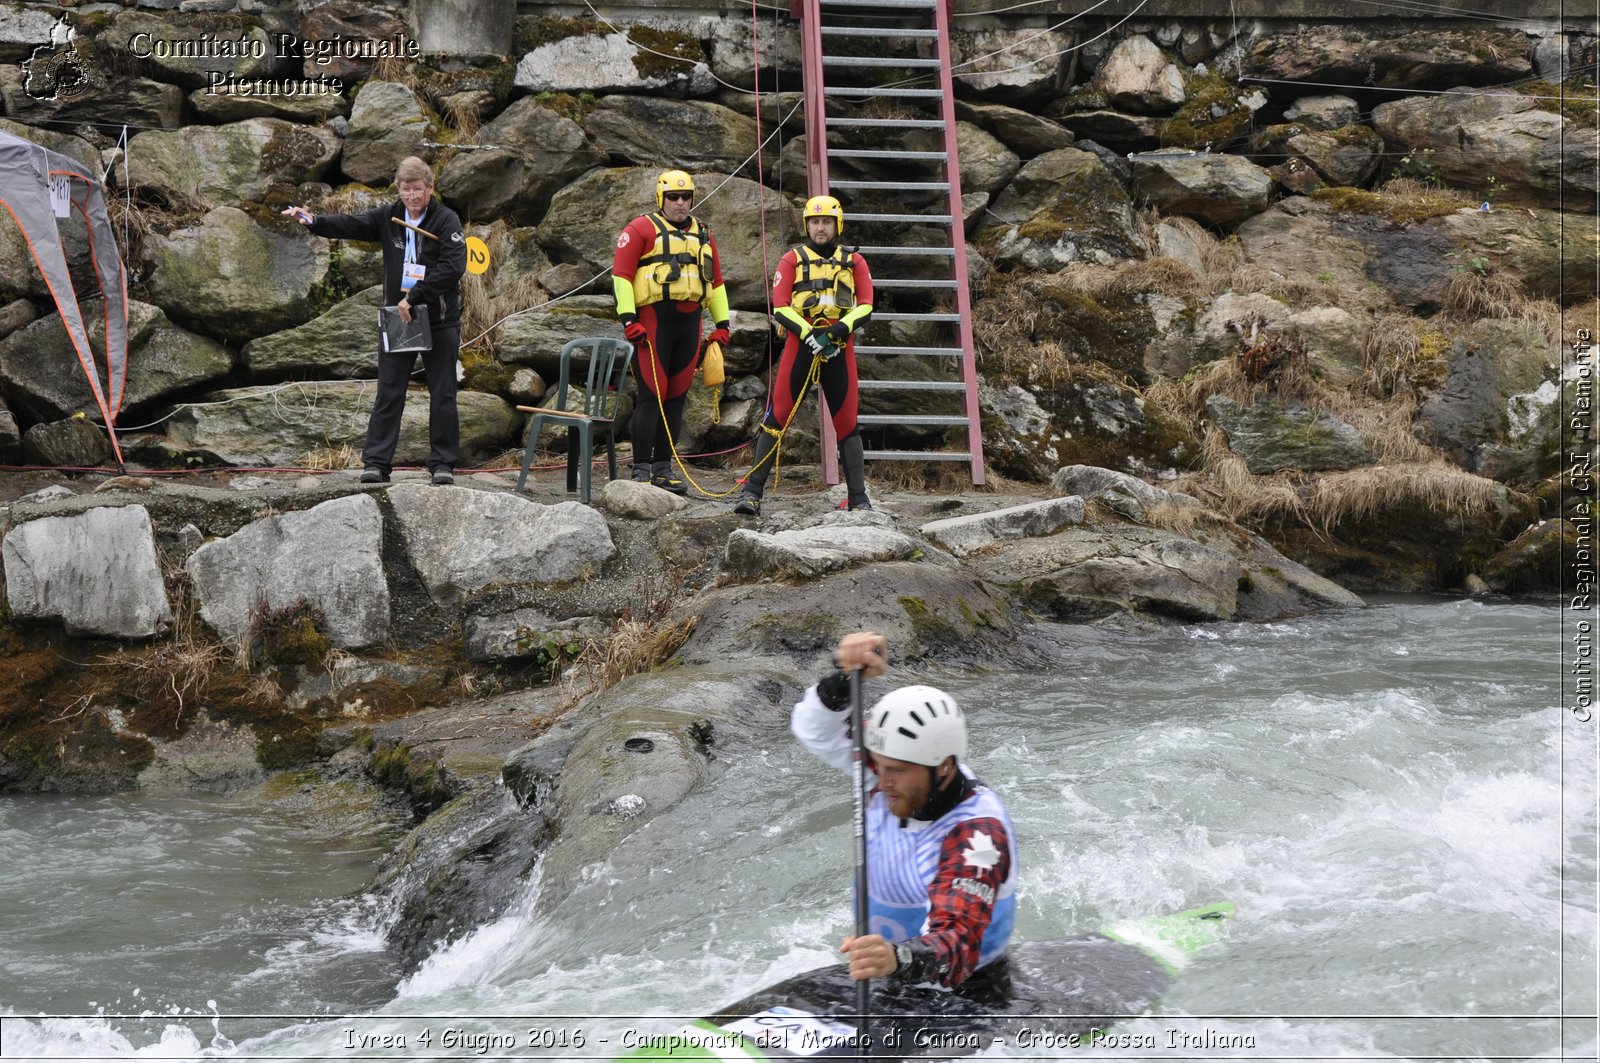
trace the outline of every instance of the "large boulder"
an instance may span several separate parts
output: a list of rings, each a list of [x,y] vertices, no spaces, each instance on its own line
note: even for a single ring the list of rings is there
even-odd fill
[[[257,466],[300,465],[310,453],[332,446],[348,445],[360,450],[371,409],[373,393],[372,381],[317,381],[225,390],[201,397],[195,404],[182,407],[167,423],[172,444],[227,464]],[[514,412],[501,398],[475,391],[458,392],[458,406],[463,454],[480,454],[502,450],[513,440]],[[415,386],[408,395],[394,461],[398,465],[421,465],[429,454],[428,397],[425,387]]]
[[[125,11],[116,16],[112,32],[98,35],[97,44],[110,44],[113,51],[121,51],[123,61],[144,61],[158,79],[193,89],[225,85],[230,79],[253,80],[294,72],[295,62],[279,45],[279,39],[257,20],[203,12],[188,12],[180,19],[163,18],[148,11]],[[197,41],[216,41],[221,47],[195,48]]]
[[[297,5],[295,10],[302,13],[296,30],[300,41],[314,45],[303,49],[305,55],[300,72],[307,80],[318,77],[337,78],[349,86],[369,79],[378,60],[372,57],[376,49],[336,47],[339,42],[389,42],[411,38],[413,27],[403,11],[385,10],[399,5],[376,5],[358,0],[324,0],[314,5]],[[441,4],[428,4],[429,12],[418,11],[420,18],[431,25],[443,11]],[[431,50],[419,40],[418,45],[424,50]],[[482,4],[486,8],[495,8],[498,4]]]
[[[232,371],[232,356],[222,344],[174,326],[159,308],[142,302],[129,301],[127,372],[121,406],[132,409],[217,384]],[[9,404],[37,419],[50,420],[96,409],[96,403],[74,347],[57,314],[37,320],[0,341],[0,389]],[[105,316],[103,302],[97,297],[85,302],[80,310],[88,332],[90,349],[104,388]]]
[[[224,126],[190,126],[174,131],[153,130],[137,134],[129,143],[127,173],[134,190],[153,195],[178,208],[200,209],[260,201],[275,184],[295,185],[323,179],[341,150],[338,138],[326,127],[300,125],[277,118],[252,118]]]
[[[1229,450],[1243,459],[1251,472],[1257,475],[1296,470],[1313,471],[1354,468],[1374,462],[1373,448],[1357,429],[1328,412],[1310,410],[1305,405],[1263,398],[1252,404],[1242,404],[1224,395],[1213,395],[1206,401],[1206,416],[1224,431]]]
[[[1356,124],[1325,131],[1296,124],[1270,126],[1250,139],[1252,153],[1272,161],[1265,169],[1281,184],[1307,193],[1321,186],[1364,186],[1376,173],[1385,148],[1382,138],[1369,127]],[[1309,184],[1299,188],[1291,175],[1296,172],[1309,173]]]
[[[1133,204],[1127,192],[1096,155],[1072,147],[1045,153],[1023,165],[988,211],[1006,227],[979,230],[979,243],[991,249],[995,266],[1053,270],[1078,260],[1105,262],[1140,257],[1144,246],[1134,223]]]
[[[999,545],[1004,541],[1053,534],[1065,527],[1081,524],[1084,518],[1083,498],[1076,496],[1067,496],[980,513],[939,519],[922,525],[919,531],[923,536],[962,557]]]
[[[720,83],[735,85],[742,89],[754,89],[758,67],[764,91],[772,91],[777,85],[795,86],[801,82],[801,43],[798,23],[791,20],[773,21],[756,24],[749,20],[722,18],[712,22],[709,42],[711,71]],[[771,120],[763,113],[764,125]]]
[[[767,263],[763,258],[763,224],[768,235],[767,254],[771,257],[770,234],[800,232],[799,211],[784,198],[748,179],[711,172],[694,172],[697,189],[718,191],[697,203],[693,213],[710,227],[717,242],[731,305],[746,309],[764,309],[768,291]],[[552,250],[599,270],[608,268],[613,261],[617,236],[628,222],[643,211],[654,209],[655,180],[659,170],[653,167],[595,169],[556,193],[540,229],[540,237]]]
[[[200,545],[185,563],[203,619],[224,638],[234,642],[249,639],[267,614],[303,604],[319,613],[319,628],[335,646],[348,649],[379,645],[387,639],[389,627],[389,591],[382,563],[383,517],[375,500],[363,494],[333,499],[303,511],[274,515],[252,522],[231,536]]]
[[[305,322],[311,316],[312,290],[326,278],[329,267],[329,242],[288,228],[264,228],[242,210],[224,205],[210,210],[199,224],[145,239],[151,300],[178,323],[230,342],[239,342]]]
[[[424,143],[438,140],[439,131],[412,90],[399,83],[373,80],[362,85],[353,101],[340,167],[347,176],[359,183],[381,187],[392,182],[396,167],[403,158],[414,155],[431,160],[433,152]]]
[[[1116,109],[1145,114],[1167,114],[1177,109],[1186,99],[1183,77],[1176,64],[1155,44],[1142,34],[1135,34],[1120,41],[1094,73],[1094,85]]]
[[[60,623],[69,634],[93,637],[143,639],[163,633],[173,619],[161,574],[150,517],[142,506],[92,508],[79,513],[25,520],[10,530],[3,540],[6,600],[13,620]]]
[[[564,344],[574,339],[601,336],[621,339],[621,327],[616,319],[615,300],[612,296],[580,295],[525,312],[501,325],[495,340],[497,357],[504,363],[532,366],[545,380],[557,380],[560,368],[559,354]]]
[[[650,96],[615,95],[605,97],[580,120],[583,128],[598,148],[600,160],[608,157],[626,164],[656,168],[672,168],[692,171],[725,169],[755,154],[758,143],[755,120],[714,102],[699,100],[679,100]]]
[[[83,122],[105,125],[127,125],[131,128],[158,129],[177,129],[182,123],[184,90],[179,86],[147,78],[111,75],[94,68],[86,69],[87,78],[70,93],[60,92],[39,97],[28,90],[28,69],[12,65],[0,65],[0,99],[6,115],[29,126],[72,125]]]
[[[624,32],[607,32],[596,24],[590,31],[545,43],[524,54],[517,64],[514,81],[516,88],[535,94],[543,92],[634,93],[705,96],[716,87],[698,36],[676,29],[658,29],[641,25]]]
[[[1512,430],[1513,397],[1535,391],[1553,375],[1554,367],[1560,365],[1561,353],[1527,323],[1492,319],[1472,322],[1453,340],[1446,355],[1446,377],[1435,387],[1425,387],[1417,422],[1423,435],[1466,469],[1482,473],[1480,453],[1486,445],[1504,442]]]
[[[1531,48],[1528,36],[1519,30],[1466,30],[1430,26],[1398,31],[1333,21],[1311,23],[1291,32],[1262,35],[1250,45],[1243,64],[1255,77],[1309,83],[1367,85],[1390,89],[1445,88],[1461,85],[1504,85],[1532,75]]]
[[[1372,122],[1392,152],[1426,153],[1427,163],[1445,184],[1468,190],[1488,201],[1540,207],[1559,201],[1577,210],[1594,211],[1597,191],[1596,166],[1600,159],[1600,139],[1563,116],[1540,108],[1540,100],[1498,90],[1460,90],[1454,93],[1389,101],[1374,108]]]
[[[1056,30],[1012,29],[997,28],[951,33],[951,47],[955,82],[965,92],[982,98],[1011,103],[1019,103],[1047,98],[1059,88],[1063,79],[1065,58],[1072,47],[1073,35]]]
[[[1266,171],[1243,157],[1224,155],[1175,154],[1159,152],[1135,155],[1131,161],[1135,194],[1167,215],[1187,216],[1208,225],[1225,226],[1236,224],[1264,210],[1270,199],[1273,183]]]
[[[1074,146],[1075,137],[1073,132],[1052,119],[1000,104],[988,104],[957,101],[957,115],[962,121],[976,125],[992,134],[1008,149],[1023,159],[1030,159],[1045,152]]]
[[[873,513],[830,513],[821,524],[808,528],[767,533],[739,528],[729,535],[722,570],[731,578],[748,582],[769,578],[782,580],[809,579],[869,562],[911,560],[921,549],[915,540],[888,526],[888,519]]]
[[[104,429],[82,415],[59,420],[34,424],[23,433],[21,439],[21,456],[27,465],[68,468],[94,468],[106,466],[114,456]]]
[[[531,224],[543,217],[551,196],[600,160],[579,125],[531,97],[517,100],[479,132],[479,142],[493,147],[456,154],[445,166],[438,180],[439,192],[476,221],[507,220],[515,224]]]
[[[0,63],[13,64],[29,59],[40,46],[52,41],[62,28],[59,24],[60,16],[56,11],[21,2],[10,2],[0,5]]]
[[[1021,168],[1021,160],[1000,141],[979,127],[964,121],[956,123],[962,193],[995,193],[1006,186]]]
[[[376,321],[383,294],[381,285],[375,285],[343,300],[318,317],[302,325],[272,333],[249,342],[241,349],[242,360],[254,380],[264,382],[288,377],[347,378],[376,377],[378,365]]]
[[[398,484],[388,489],[389,500],[409,557],[431,599],[440,607],[452,608],[491,584],[557,583],[594,577],[617,552],[605,519],[598,510],[573,501],[546,506],[519,494],[473,491],[462,488],[444,490],[421,484]]]

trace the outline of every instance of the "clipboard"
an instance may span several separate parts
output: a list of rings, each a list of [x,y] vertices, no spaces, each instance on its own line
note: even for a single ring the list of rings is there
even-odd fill
[[[427,305],[423,304],[411,308],[411,323],[404,322],[394,306],[379,307],[379,319],[381,352],[388,353],[425,352],[431,350],[431,332]]]

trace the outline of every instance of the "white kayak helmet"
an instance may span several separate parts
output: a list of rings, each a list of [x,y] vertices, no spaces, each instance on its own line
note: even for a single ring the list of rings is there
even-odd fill
[[[964,715],[954,698],[932,686],[914,685],[892,691],[879,700],[868,712],[865,733],[865,745],[870,752],[889,758],[936,768],[952,755],[960,762],[967,754],[968,734]]]

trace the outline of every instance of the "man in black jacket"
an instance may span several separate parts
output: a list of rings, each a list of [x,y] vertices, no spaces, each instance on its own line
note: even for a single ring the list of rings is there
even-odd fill
[[[301,207],[288,207],[281,213],[296,219],[320,236],[379,242],[384,258],[384,305],[394,306],[403,321],[410,323],[414,307],[427,306],[432,348],[422,353],[430,399],[428,467],[434,484],[453,484],[453,469],[460,457],[456,364],[460,338],[461,299],[458,286],[465,269],[465,244],[461,223],[456,213],[433,198],[433,177],[426,162],[412,155],[401,161],[395,174],[399,201],[358,214],[315,215]],[[388,482],[416,352],[384,352],[380,347],[377,391],[363,450],[363,483]]]

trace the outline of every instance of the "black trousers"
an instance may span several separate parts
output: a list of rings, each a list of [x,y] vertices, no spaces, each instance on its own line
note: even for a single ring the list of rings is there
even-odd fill
[[[460,460],[460,436],[457,403],[456,367],[460,336],[460,325],[433,327],[431,351],[421,352],[430,399],[429,406],[430,451],[427,460],[427,468],[454,467]],[[397,445],[410,377],[415,365],[417,352],[379,353],[376,395],[368,426],[363,454],[363,465],[389,472]]]

